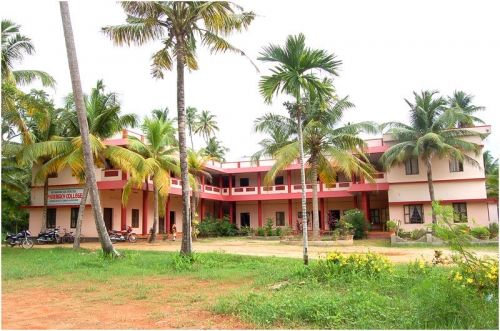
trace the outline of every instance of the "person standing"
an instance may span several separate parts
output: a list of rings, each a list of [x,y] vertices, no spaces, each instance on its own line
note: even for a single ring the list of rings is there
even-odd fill
[[[175,222],[172,226],[171,230],[173,237],[173,241],[177,240],[176,239],[177,229],[176,230],[176,226]]]

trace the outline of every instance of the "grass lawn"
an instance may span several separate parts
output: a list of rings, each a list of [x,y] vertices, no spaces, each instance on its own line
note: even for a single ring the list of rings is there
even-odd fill
[[[99,252],[84,250],[78,252],[64,248],[23,250],[16,248],[2,248],[3,327],[15,328],[14,317],[25,320],[32,324],[21,324],[22,328],[38,326],[36,317],[24,318],[23,309],[34,312],[44,308],[52,313],[71,317],[67,324],[45,325],[50,328],[177,328],[269,328],[380,329],[498,329],[498,292],[490,296],[472,289],[453,285],[448,279],[450,268],[434,267],[426,276],[409,274],[407,264],[396,265],[392,274],[375,277],[352,274],[334,278],[324,279],[315,275],[315,260],[309,268],[304,267],[299,259],[245,256],[215,253],[202,253],[194,255],[194,261],[189,261],[172,252],[138,251],[122,250],[126,258],[114,260],[103,259]],[[22,309],[13,311],[19,297],[16,293],[20,288],[28,296],[32,293],[52,293],[40,302],[22,302]],[[51,323],[46,314],[40,317],[40,323]],[[135,312],[129,317],[117,313],[130,311]],[[93,324],[84,324],[89,317],[94,320]]]

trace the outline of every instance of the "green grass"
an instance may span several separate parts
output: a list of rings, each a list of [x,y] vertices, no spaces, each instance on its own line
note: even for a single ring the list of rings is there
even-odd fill
[[[100,253],[84,250],[77,252],[66,248],[24,250],[16,248],[3,248],[2,253],[2,277],[4,289],[22,288],[24,282],[56,281],[60,282],[91,281],[80,295],[94,295],[110,280],[118,280],[130,287],[133,294],[127,300],[147,301],[156,288],[147,281],[147,277],[163,276],[172,277],[186,277],[202,280],[241,282],[241,286],[233,289],[214,302],[210,302],[210,308],[214,313],[234,315],[261,328],[384,329],[498,329],[498,293],[493,293],[492,299],[486,299],[485,294],[471,289],[452,285],[448,279],[450,268],[435,267],[429,275],[419,276],[409,274],[406,265],[396,265],[394,273],[376,277],[352,274],[329,278],[325,281],[315,276],[315,261],[308,267],[304,267],[299,259],[268,257],[257,257],[212,253],[194,255],[193,259],[182,258],[176,253],[145,251],[123,251],[126,257],[112,260],[103,258]],[[192,303],[207,301],[205,287],[200,287],[198,292],[190,293],[188,301]],[[161,310],[152,310],[149,317],[152,321],[163,319]],[[284,285],[273,291],[270,286],[279,283]],[[145,277],[141,283],[137,281],[137,276]],[[97,296],[95,300],[106,300],[110,299]]]

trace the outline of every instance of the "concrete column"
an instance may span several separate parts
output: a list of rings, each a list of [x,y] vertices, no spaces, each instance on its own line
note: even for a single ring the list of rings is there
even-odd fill
[[[232,194],[232,175],[229,175],[229,196],[233,195]]]
[[[166,221],[165,223],[166,229],[165,233],[168,235],[170,232],[170,221],[171,223],[170,216],[170,194],[167,198],[166,205],[166,212],[165,217]]]
[[[320,198],[320,215],[321,213],[320,222],[320,227],[321,229],[326,230],[326,226],[327,222],[325,215],[325,200],[324,198]]]
[[[363,212],[365,215],[365,219],[369,222],[370,215],[369,210],[370,212],[369,197],[368,192],[362,192],[361,195],[361,208]]]
[[[200,222],[204,217],[204,199],[202,198],[200,198],[200,212],[199,216]]]
[[[293,228],[293,224],[292,205],[292,199],[288,199],[288,218],[289,226]]]
[[[260,200],[258,200],[258,226],[261,227],[263,226],[262,213],[262,201]]]
[[[233,216],[233,202],[230,202],[229,216],[230,222],[230,223],[234,223]]]
[[[258,172],[257,175],[257,182],[258,190],[258,194],[261,194],[261,172]]]
[[[126,207],[127,206],[123,205],[121,207],[121,230],[126,230]]]
[[[142,235],[147,235],[148,231],[148,215],[149,201],[149,197],[148,184],[146,184],[146,190],[143,190],[143,200],[142,209],[143,207],[142,214]]]
[[[291,175],[291,170],[287,170],[287,179],[288,189],[288,193],[291,193],[291,180],[292,182]]]

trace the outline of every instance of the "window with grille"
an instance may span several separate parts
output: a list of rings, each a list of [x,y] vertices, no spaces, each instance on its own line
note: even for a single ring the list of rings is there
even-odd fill
[[[276,212],[276,226],[285,226],[285,213],[281,211],[280,212]]]
[[[454,222],[457,223],[467,222],[467,210],[466,203],[453,203],[454,217]]]
[[[132,209],[132,227],[134,228],[138,228],[139,226],[139,209]]]
[[[77,224],[77,220],[78,216],[79,208],[71,208],[71,215],[70,224],[70,228],[76,228]]]
[[[420,205],[404,205],[404,219],[405,223],[409,223],[412,224],[417,223],[422,223],[424,222],[423,209],[423,205],[419,204]]]
[[[278,185],[284,185],[284,177],[282,176],[277,176],[274,181],[275,183],[273,184]]]
[[[47,209],[46,228],[55,228],[56,226],[56,208],[49,208]]]
[[[405,161],[405,167],[406,175],[414,175],[419,174],[419,171],[418,158],[414,157]]]
[[[461,160],[451,159],[449,163],[449,168],[450,172],[463,172],[463,162],[459,161]]]

